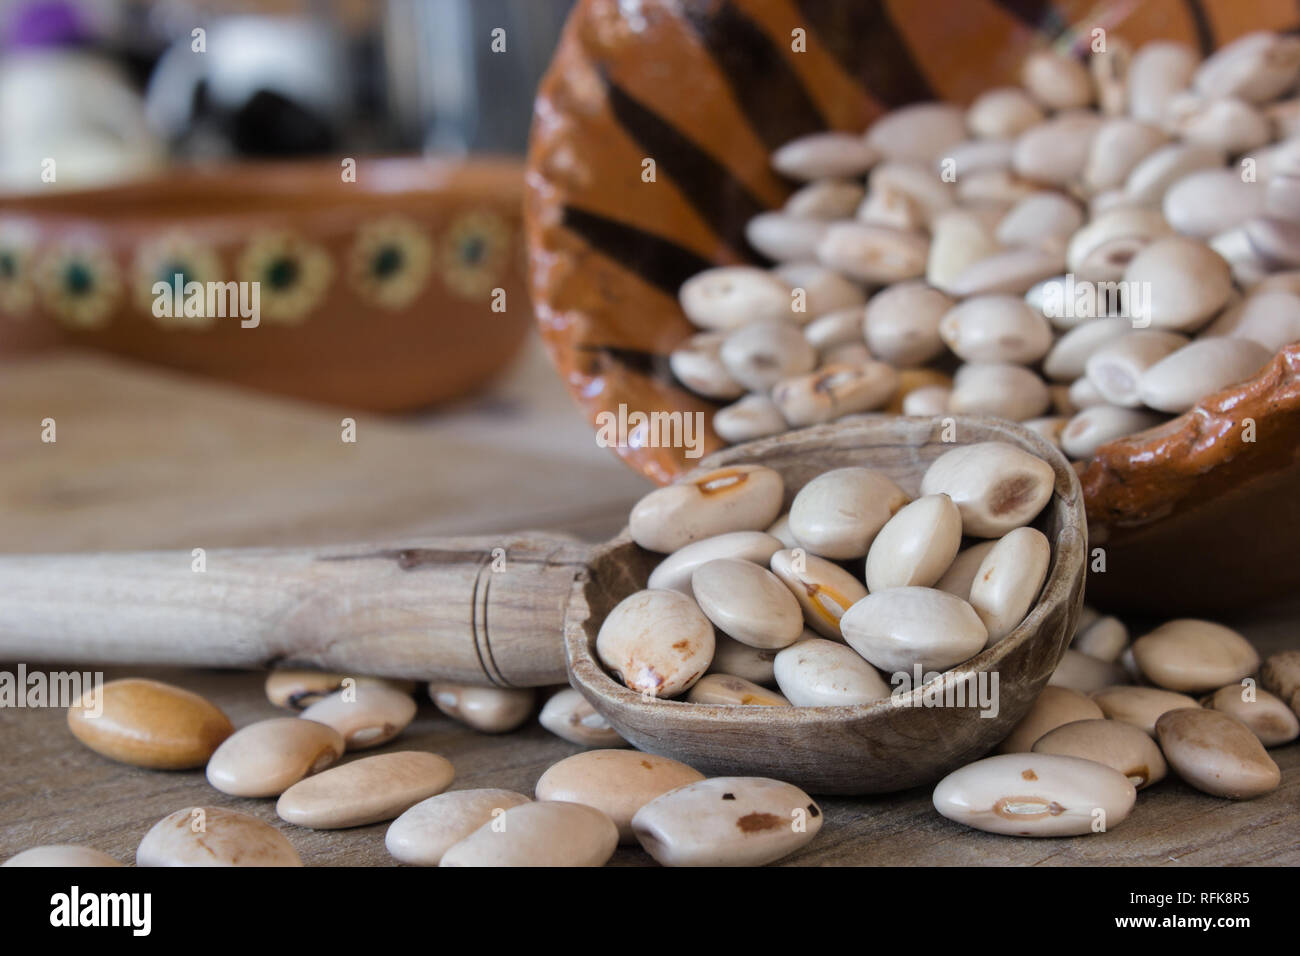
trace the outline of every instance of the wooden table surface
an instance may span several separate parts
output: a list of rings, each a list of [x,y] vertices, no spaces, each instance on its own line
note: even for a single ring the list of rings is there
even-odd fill
[[[333,542],[533,528],[566,530],[597,541],[619,529],[629,503],[648,487],[595,442],[535,348],[506,379],[483,396],[439,412],[399,421],[284,402],[89,356],[62,355],[0,365],[0,552],[157,547],[179,548]],[[1208,797],[1171,778],[1141,794],[1131,818],[1108,833],[1081,838],[1032,840],[992,836],[956,826],[932,811],[928,789],[868,798],[826,798],[823,833],[788,864],[1053,865],[1300,864],[1300,744],[1271,751],[1284,772],[1281,788],[1242,804]],[[154,772],[115,764],[83,748],[68,734],[63,710],[0,708],[0,860],[39,843],[86,843],[127,862],[152,823],[185,805],[214,805],[241,808],[281,827],[309,865],[392,865],[383,845],[384,824],[343,831],[311,831],[279,822],[272,801],[236,799],[209,788],[200,772]],[[457,770],[454,788],[503,787],[528,793],[547,766],[579,750],[533,724],[504,737],[477,734],[442,716],[424,699],[415,724],[384,750],[429,749],[450,758]],[[226,711],[237,726],[278,714],[262,693],[263,674],[219,671],[149,671],[138,669],[107,671],[105,677],[152,675],[206,695]],[[1300,604],[1253,610],[1233,621],[1265,652],[1299,645]],[[637,848],[620,848],[613,865],[642,865],[653,862]],[[339,419],[350,414],[358,421],[358,442],[341,443]],[[40,421],[56,418],[58,442],[40,443]]]

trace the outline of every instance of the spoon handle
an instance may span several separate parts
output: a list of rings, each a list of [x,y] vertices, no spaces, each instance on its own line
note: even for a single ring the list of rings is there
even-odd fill
[[[260,668],[289,663],[345,673],[506,686],[535,686],[567,682],[562,635],[565,610],[575,576],[584,569],[589,548],[575,539],[559,535],[519,534],[441,539],[407,543],[274,550],[248,549],[53,555],[7,555],[0,557],[0,660],[16,662],[60,661],[104,665],[134,664]]]

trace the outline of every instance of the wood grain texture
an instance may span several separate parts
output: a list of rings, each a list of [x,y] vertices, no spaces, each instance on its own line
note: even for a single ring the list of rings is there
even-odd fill
[[[566,679],[561,633],[572,582],[585,565],[589,549],[574,538],[540,535],[481,536],[296,549],[216,549],[197,558],[179,551],[0,556],[0,659],[81,664],[148,664],[262,668],[287,665],[396,678],[433,679],[509,687],[553,684]]]
[[[1295,840],[1296,808],[1300,803],[1300,745],[1269,751],[1284,771],[1281,788],[1256,800],[1238,803],[1201,794],[1172,777],[1142,792],[1130,818],[1109,833],[1076,838],[1024,839],[979,833],[944,819],[932,809],[928,786],[883,796],[820,798],[827,822],[817,839],[782,865],[1300,865],[1300,849]],[[394,866],[384,847],[385,823],[337,831],[315,831],[289,825],[275,816],[275,800],[233,798],[209,787],[201,771],[151,771],[116,764],[82,747],[68,734],[62,710],[0,710],[0,738],[4,743],[8,771],[0,777],[0,861],[32,846],[49,843],[86,843],[130,864],[139,841],[155,822],[175,810],[194,805],[221,806],[250,813],[280,828],[310,866]],[[425,699],[415,722],[391,744],[343,759],[409,749],[437,752],[456,765],[455,789],[501,787],[531,795],[537,779],[552,764],[581,750],[541,729],[534,721],[509,736],[489,736],[470,731],[438,713]],[[271,707],[262,692],[263,674],[225,671],[109,671],[105,678],[141,674],[179,684],[213,699],[237,725],[288,713]],[[640,848],[620,847],[610,865],[655,866]],[[1280,644],[1295,617],[1274,621],[1271,641],[1259,628],[1251,632],[1263,648]]]

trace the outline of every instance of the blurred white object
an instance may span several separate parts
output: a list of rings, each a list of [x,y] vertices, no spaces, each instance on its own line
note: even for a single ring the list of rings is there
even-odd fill
[[[163,163],[163,148],[146,124],[143,100],[133,91],[122,73],[112,64],[92,54],[74,50],[35,50],[8,53],[0,59],[0,166],[0,190],[16,193],[99,186],[145,175]],[[47,159],[54,159],[54,181],[48,183],[41,178]]]

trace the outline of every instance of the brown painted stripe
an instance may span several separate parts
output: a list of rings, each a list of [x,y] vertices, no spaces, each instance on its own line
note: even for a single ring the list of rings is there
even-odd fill
[[[876,100],[890,108],[918,101],[933,99],[935,95],[932,87],[893,20],[883,0],[863,0],[851,3],[831,3],[824,0],[798,0],[799,9],[815,30],[818,43],[828,50],[850,75],[857,77]]]
[[[724,166],[677,129],[607,78],[607,98],[612,112],[623,129],[655,161],[657,174],[666,174],[715,234],[748,260],[756,262],[767,262],[745,239],[744,226],[748,220],[767,208]]]
[[[1213,28],[1202,0],[1184,0],[1184,4],[1195,31],[1197,45],[1202,56],[1207,56],[1214,51],[1216,45]]]
[[[772,150],[795,138],[826,129],[828,124],[783,54],[760,27],[747,17],[728,0],[724,0],[713,12],[706,11],[701,4],[687,4],[684,13],[702,43],[720,66],[734,98],[763,143]]]
[[[575,347],[580,352],[585,352],[611,360],[637,373],[665,382],[677,384],[676,380],[672,373],[667,356],[644,350],[597,344],[580,344]]]
[[[1052,0],[993,0],[997,5],[1046,38],[1054,39],[1060,36],[1069,26],[1065,15]]]
[[[713,263],[669,240],[622,222],[573,206],[565,206],[562,225],[580,237],[595,249],[675,299],[681,285],[691,276],[712,267]]]

